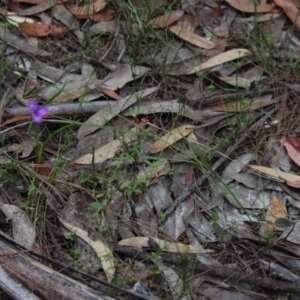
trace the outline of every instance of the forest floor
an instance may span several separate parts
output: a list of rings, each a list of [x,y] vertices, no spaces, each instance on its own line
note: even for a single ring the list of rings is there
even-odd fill
[[[0,278],[0,286],[5,294],[20,300],[25,293],[43,298],[69,299],[58,286],[47,289],[28,276],[20,271],[12,272],[12,264],[23,256],[37,261],[57,275],[64,274],[80,289],[101,299],[207,299],[300,299],[300,175],[300,104],[300,43],[298,13],[298,3],[291,0],[262,1],[236,0],[217,1],[213,0],[149,0],[64,2],[51,0],[0,1],[0,142],[0,270],[22,284],[25,290],[19,291],[12,284]],[[8,255],[1,247],[8,244],[14,249]]]

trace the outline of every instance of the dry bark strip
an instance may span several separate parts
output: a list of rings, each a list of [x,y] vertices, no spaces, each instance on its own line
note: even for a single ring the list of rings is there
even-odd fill
[[[42,282],[41,291],[46,293],[46,297],[40,294],[38,295],[44,299],[54,299],[53,291],[50,286],[46,286],[48,278],[51,280],[53,275],[54,279],[62,277],[64,280],[62,284],[63,293],[69,289],[72,291],[65,298],[57,297],[57,299],[79,299],[118,300],[122,299],[118,297],[113,298],[100,291],[105,287],[115,290],[125,295],[131,296],[133,299],[142,300],[151,300],[151,298],[143,294],[139,294],[131,290],[127,290],[109,283],[89,274],[85,273],[49,257],[44,256],[32,250],[26,249],[0,230],[0,265],[13,280],[22,283],[29,290],[35,292],[37,287],[36,283]],[[29,265],[25,266],[25,276],[14,276],[18,272],[19,268],[15,269],[7,270],[7,268],[16,267],[9,263],[12,260],[16,260],[16,265],[18,265],[18,257],[21,257],[21,261],[29,262]],[[5,287],[5,282],[0,275],[0,284],[1,288],[15,299],[22,299],[20,298],[15,298],[13,294],[9,293],[10,289],[10,286]],[[37,279],[33,278],[30,270],[26,268],[31,266],[32,262],[41,268],[35,270]],[[91,292],[91,297],[86,297],[90,294],[83,295],[83,299],[77,292],[76,285],[78,282],[78,288],[83,288],[83,291]],[[84,278],[90,282],[94,282],[93,287],[97,286],[97,291],[81,282]],[[43,265],[42,261],[60,270],[60,273]],[[60,289],[61,285],[57,284],[53,289]],[[61,273],[69,274],[73,278],[66,276]],[[97,293],[95,299],[93,292]],[[43,271],[46,268],[49,273]],[[45,281],[42,275],[46,276]],[[39,259],[39,262],[34,259],[35,258]],[[75,298],[71,296],[75,293]],[[20,281],[18,277],[22,277]],[[29,280],[28,284],[25,283]]]
[[[44,265],[25,254],[13,255],[6,255],[17,250],[7,242],[2,239],[0,241],[0,265],[6,272],[9,275],[15,280],[19,282],[29,290],[44,299],[57,299],[64,300],[75,299],[79,300],[82,299],[97,300],[101,299],[106,300],[112,300],[116,298],[110,297],[99,291],[94,290],[86,285],[62,274]],[[9,287],[6,288],[2,281],[3,277],[0,280],[2,288],[9,293]]]
[[[201,186],[205,182],[207,178],[211,176],[215,170],[219,168],[228,158],[231,154],[234,151],[249,137],[251,132],[257,130],[270,116],[274,114],[277,109],[274,108],[268,112],[266,112],[265,116],[260,119],[247,129],[245,133],[238,139],[236,143],[229,147],[225,153],[214,163],[209,171],[208,171],[186,188],[184,190],[181,196],[174,200],[174,201],[171,205],[164,209],[164,221],[169,217],[181,202],[185,200]]]
[[[248,274],[243,272],[238,272],[234,269],[226,267],[218,266],[210,266],[200,263],[195,264],[195,269],[199,272],[221,277],[227,279],[243,282],[263,288],[268,289],[275,291],[298,293],[300,292],[300,287],[298,284],[289,282],[281,281],[270,278],[266,278]],[[131,257],[142,261],[149,260],[153,259],[153,256],[138,249],[128,248],[115,244],[114,247],[114,252]],[[173,265],[178,265],[180,261],[180,257],[172,255],[168,254],[160,254],[161,259],[165,263],[169,263]]]

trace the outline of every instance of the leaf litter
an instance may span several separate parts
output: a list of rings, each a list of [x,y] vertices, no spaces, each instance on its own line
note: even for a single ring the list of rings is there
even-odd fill
[[[259,2],[226,0],[223,4],[213,1],[180,1],[171,4],[167,1],[71,1],[59,3],[52,1],[29,0],[11,2],[0,6],[1,98],[1,180],[0,209],[4,216],[1,230],[11,234],[16,242],[28,249],[37,247],[40,253],[103,278],[112,291],[120,278],[123,290],[114,290],[124,299],[129,299],[133,291],[143,298],[146,294],[157,299],[191,299],[204,296],[210,299],[252,299],[254,293],[266,298],[276,297],[274,291],[279,289],[284,297],[296,291],[299,280],[299,190],[300,186],[299,165],[299,72],[297,62],[299,55],[299,39],[298,4],[291,1]],[[46,107],[47,111],[36,123],[28,103],[35,103],[37,107]],[[135,274],[141,274],[141,267],[146,275],[141,283]],[[161,272],[153,285],[153,270]]]

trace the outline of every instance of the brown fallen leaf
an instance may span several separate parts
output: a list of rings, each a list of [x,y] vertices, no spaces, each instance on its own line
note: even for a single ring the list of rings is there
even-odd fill
[[[106,12],[100,12],[95,14],[91,14],[87,16],[89,19],[95,22],[99,22],[106,21],[112,19],[115,15],[115,11],[110,11]]]
[[[300,141],[297,139],[296,138],[287,136],[284,141],[284,146],[285,146],[289,156],[299,167],[300,165]]]
[[[207,69],[221,64],[230,61],[240,58],[244,56],[250,55],[251,53],[249,50],[245,49],[233,49],[220,54],[206,61],[195,67],[186,74],[193,74],[201,70]]]
[[[63,3],[64,6],[75,16],[79,18],[83,18],[83,17],[87,18],[88,15],[91,15],[96,13],[103,9],[106,5],[106,1],[104,0],[96,0],[95,2],[90,5],[85,5],[79,6],[71,4],[67,4]]]
[[[169,27],[169,29],[171,32],[175,34],[182,39],[200,48],[207,49],[211,49],[215,48],[215,44],[196,34],[182,27],[178,26],[173,26]]]
[[[288,213],[286,207],[282,201],[278,198],[276,196],[272,195],[271,198],[271,204],[268,209],[266,219],[268,223],[268,231],[279,230],[284,230],[274,225],[276,219],[281,218],[288,219]]]
[[[21,23],[20,22],[19,27],[22,32],[27,34],[31,36],[40,37],[47,36],[51,34],[53,35],[57,34],[61,34],[65,32],[66,32],[66,28],[60,27],[62,26],[48,24],[36,23]]]
[[[183,17],[184,13],[184,11],[182,10],[172,10],[171,12],[158,17],[157,17],[151,21],[151,24],[153,28],[165,28],[176,22]]]
[[[102,87],[103,88],[100,88],[101,91],[112,98],[113,99],[117,100],[121,100],[123,98],[117,94],[117,93],[110,89]]]
[[[157,153],[170,146],[179,140],[188,135],[197,127],[193,125],[183,125],[173,130],[169,133],[165,135],[153,144],[151,149],[151,153]]]
[[[289,0],[274,0],[275,4],[282,8],[287,16],[294,24],[299,31],[300,31],[300,25],[299,10],[295,3],[293,1]]]
[[[254,12],[262,13],[271,12],[275,6],[274,4],[270,4],[266,1],[268,0],[263,0],[257,5],[253,3],[255,2],[248,0],[225,0],[226,2],[236,9],[247,13],[256,13]]]
[[[280,171],[280,170],[270,168],[256,165],[246,165],[249,169],[264,175],[273,180],[275,180],[279,182],[284,182],[288,185],[296,188],[300,188],[300,176]]]

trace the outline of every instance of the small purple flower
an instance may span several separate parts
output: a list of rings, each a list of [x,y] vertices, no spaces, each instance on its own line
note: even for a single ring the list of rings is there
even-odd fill
[[[49,111],[48,107],[41,105],[34,101],[30,101],[28,104],[28,107],[31,113],[32,118],[33,122],[37,123],[41,123],[43,118],[44,117],[48,115],[49,115]]]

